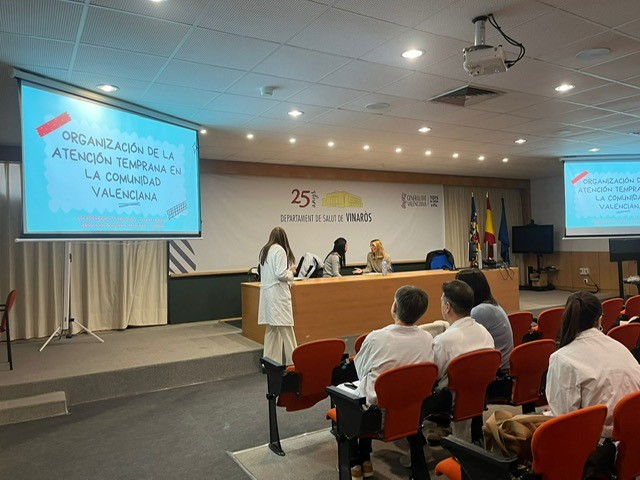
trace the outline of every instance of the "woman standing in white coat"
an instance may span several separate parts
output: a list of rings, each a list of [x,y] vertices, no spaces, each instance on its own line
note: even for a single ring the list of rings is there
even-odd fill
[[[290,247],[286,233],[281,227],[275,227],[271,232],[267,244],[260,250],[260,258],[261,280],[258,319],[258,324],[266,326],[264,342],[264,356],[287,365],[292,364],[292,353],[297,345],[294,330],[290,284],[294,277],[295,269],[295,259]]]

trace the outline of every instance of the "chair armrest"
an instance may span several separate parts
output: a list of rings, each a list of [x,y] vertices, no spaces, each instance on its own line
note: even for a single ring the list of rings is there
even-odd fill
[[[337,419],[338,433],[344,435],[348,438],[352,438],[360,435],[377,435],[381,433],[383,429],[382,411],[375,406],[367,406],[366,398],[333,386],[325,388],[335,406],[337,411]]]
[[[261,364],[265,369],[267,374],[268,390],[268,394],[278,395],[283,392],[298,392],[300,379],[299,375],[294,372],[286,372],[286,366],[268,357],[262,357],[260,360]]]
[[[464,473],[463,478],[467,478],[470,480],[511,480],[511,472],[515,471],[517,467],[517,457],[502,457],[486,450],[476,445],[452,436],[448,436],[441,439],[441,445],[452,453],[461,466]]]

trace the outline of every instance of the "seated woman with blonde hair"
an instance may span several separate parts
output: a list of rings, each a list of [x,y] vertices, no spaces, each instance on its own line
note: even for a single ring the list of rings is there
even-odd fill
[[[370,247],[371,251],[367,254],[367,264],[364,269],[356,268],[353,271],[354,274],[360,274],[373,272],[378,273],[383,273],[383,262],[386,262],[386,267],[387,271],[392,271],[392,268],[390,256],[385,251],[382,243],[379,239],[375,239],[370,242]]]

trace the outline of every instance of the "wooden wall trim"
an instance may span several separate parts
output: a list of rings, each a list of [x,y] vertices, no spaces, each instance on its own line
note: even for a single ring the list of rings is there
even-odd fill
[[[420,173],[383,171],[288,165],[201,159],[200,166],[201,173],[294,178],[305,178],[329,180],[341,180],[373,182],[431,184],[453,186],[487,187],[496,188],[508,188],[526,191],[527,200],[525,204],[530,205],[530,181],[525,179],[513,179],[448,175]]]

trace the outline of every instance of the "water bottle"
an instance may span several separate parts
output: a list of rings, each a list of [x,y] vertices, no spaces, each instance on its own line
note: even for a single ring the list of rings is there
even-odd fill
[[[381,263],[381,272],[383,276],[388,274],[388,263],[386,259],[383,259]]]

